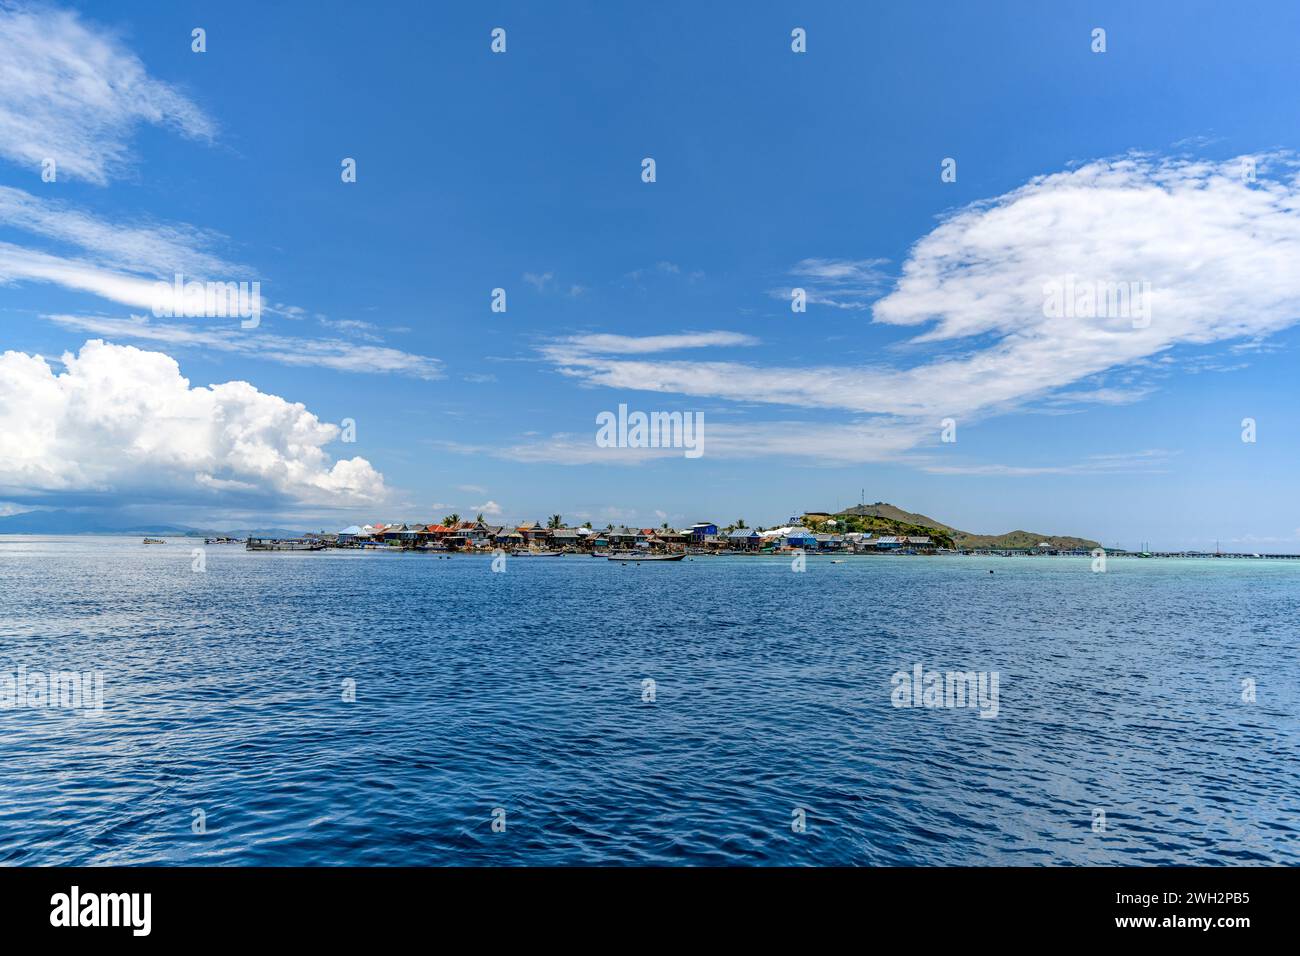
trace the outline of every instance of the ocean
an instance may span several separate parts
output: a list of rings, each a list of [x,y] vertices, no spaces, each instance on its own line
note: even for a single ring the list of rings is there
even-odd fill
[[[148,547],[133,537],[0,537],[0,864],[407,865],[741,865],[1300,864],[1299,561],[1112,559],[1100,574],[1086,557],[810,557],[802,574],[780,557],[717,557],[639,566],[583,557],[510,558],[498,574],[488,558],[364,552],[261,553],[179,537]],[[39,691],[56,671],[84,675],[82,699]]]

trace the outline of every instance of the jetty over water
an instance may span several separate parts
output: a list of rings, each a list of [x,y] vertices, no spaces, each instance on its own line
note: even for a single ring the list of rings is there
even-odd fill
[[[1187,551],[1152,551],[1136,552],[1119,549],[1101,548],[1108,559],[1128,558],[1139,559],[1155,558],[1170,559],[1247,559],[1270,560],[1300,560],[1300,553],[1207,552]],[[1029,556],[1056,556],[1093,557],[1093,551],[1082,549],[1055,549],[1049,550],[1037,548],[1017,549],[962,549],[955,553],[966,555],[999,556],[1004,557]]]

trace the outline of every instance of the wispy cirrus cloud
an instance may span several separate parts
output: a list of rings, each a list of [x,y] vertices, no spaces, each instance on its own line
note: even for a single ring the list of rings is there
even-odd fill
[[[646,354],[686,349],[729,346],[750,346],[759,344],[759,340],[747,334],[727,331],[710,331],[644,336],[635,336],[596,333],[570,336],[559,339],[544,348],[544,354],[560,360],[567,355],[610,354]]]
[[[995,477],[1035,477],[1049,475],[1147,474],[1163,472],[1175,453],[1162,449],[1148,449],[1135,452],[1089,456],[1078,462],[1044,465],[1016,465],[997,463],[969,464],[949,464],[930,461],[921,465],[923,470],[932,474]]]
[[[113,302],[138,308],[151,308],[155,298],[155,280],[107,269],[94,262],[82,259],[64,257],[0,241],[0,285],[22,281],[55,284],[75,291],[89,293]]]
[[[133,223],[113,223],[59,200],[38,196],[14,187],[0,186],[0,224],[76,248],[81,259],[102,267],[154,275],[179,271],[192,275],[250,275],[253,271],[250,266],[232,262],[213,251],[230,240],[220,233],[186,224],[146,220]]]
[[[374,342],[382,342],[382,337],[379,333],[379,329],[375,324],[362,320],[349,319],[335,320],[323,315],[317,315],[317,320],[321,325],[337,333],[351,336],[356,338]]]
[[[1080,404],[1125,405],[1140,401],[1157,390],[1153,387],[1144,387],[1127,388],[1111,387],[1059,391],[1051,395],[1048,400],[1052,404]]]
[[[805,258],[790,269],[791,285],[768,290],[768,296],[790,302],[794,288],[803,288],[808,303],[848,310],[864,311],[887,290],[893,279],[887,271],[888,259],[843,259]]]
[[[191,140],[209,141],[216,135],[216,122],[175,86],[150,76],[143,63],[110,32],[88,24],[77,13],[41,4],[2,2],[0,12],[0,156],[38,171],[45,158],[56,160],[58,175],[105,185],[131,165],[130,140],[136,127],[144,123],[168,128]]]
[[[232,326],[204,326],[151,320],[143,315],[123,318],[54,314],[42,317],[63,327],[98,336],[156,343],[179,347],[203,348],[291,366],[314,367],[354,373],[394,373],[427,380],[443,378],[443,365],[439,360],[387,347],[334,339],[311,339],[284,336],[258,330],[247,330]]]
[[[1300,180],[1294,155],[1257,156],[1258,181],[1246,181],[1242,157],[1221,163],[1131,155],[1039,177],[1004,195],[957,210],[912,247],[895,288],[873,304],[873,321],[920,331],[897,359],[865,365],[771,366],[730,361],[630,358],[638,349],[552,343],[541,351],[560,371],[593,386],[846,411],[922,443],[936,440],[940,419],[951,415],[966,422],[1023,408],[1029,401],[1056,394],[1061,401],[1115,404],[1141,399],[1142,389],[1078,388],[1113,370],[1150,361],[1177,347],[1260,340],[1300,321]],[[1149,283],[1148,323],[1110,313],[1061,317],[1045,307],[1045,284],[1067,277],[1100,282]],[[844,260],[805,260],[799,270],[814,279],[857,284],[879,263]]]
[[[214,250],[226,237],[187,225],[154,222],[115,224],[60,202],[43,199],[14,188],[0,186],[0,223],[39,236],[61,247],[75,247],[73,254],[61,254],[0,241],[0,283],[34,282],[51,284],[140,310],[151,310],[160,303],[177,306],[170,292],[160,298],[158,282],[170,285],[178,272],[188,279],[219,277],[224,280],[257,281],[252,268],[228,261]],[[65,327],[96,335],[238,353],[283,364],[372,373],[396,373],[430,380],[442,376],[440,361],[384,346],[373,324],[358,320],[334,320],[319,315],[322,326],[370,345],[333,338],[292,337],[196,323],[152,321],[138,314],[125,319],[90,315],[53,314],[44,317]],[[263,311],[297,319],[306,313],[296,305],[263,305]]]
[[[213,250],[228,240],[222,234],[188,225],[153,221],[114,223],[59,201],[36,196],[14,187],[0,187],[0,226],[28,233],[44,241],[45,249],[0,240],[0,284],[25,282],[48,283],[134,308],[151,309],[158,303],[170,304],[176,312],[180,305],[171,294],[160,295],[159,282],[172,285],[178,273],[186,280],[261,281],[252,267],[229,261]],[[291,305],[263,306],[263,311],[290,315],[304,311]]]
[[[909,428],[891,419],[870,419],[843,424],[818,424],[789,420],[746,423],[706,423],[704,447],[708,458],[749,459],[778,455],[813,466],[904,460],[922,439],[922,427],[914,424]],[[680,460],[683,452],[676,448],[626,447],[599,447],[594,441],[595,423],[589,433],[563,432],[500,445],[437,442],[437,446],[448,452],[469,455],[485,454],[510,461],[540,464],[637,466],[658,460]],[[910,458],[914,463],[923,464],[924,459]]]

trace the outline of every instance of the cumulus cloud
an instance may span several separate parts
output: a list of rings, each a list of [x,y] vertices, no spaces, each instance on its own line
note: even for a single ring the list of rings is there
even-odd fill
[[[142,62],[114,36],[83,21],[78,14],[41,5],[7,2],[0,3],[0,149],[0,155],[36,170],[47,157],[57,161],[58,174],[103,185],[130,164],[129,140],[138,124],[149,124],[169,128],[190,139],[210,140],[216,132],[216,123],[177,88],[150,76]]]
[[[1258,182],[1247,181],[1243,158],[1217,163],[1132,155],[1036,178],[1011,193],[955,211],[912,247],[895,288],[873,305],[874,322],[920,330],[895,361],[861,366],[781,367],[719,361],[624,359],[636,349],[603,346],[591,336],[577,349],[569,342],[551,343],[542,351],[562,372],[595,386],[838,410],[874,416],[872,426],[932,442],[945,415],[970,420],[1006,412],[1121,367],[1138,365],[1179,346],[1260,339],[1296,323],[1300,312],[1300,179],[1293,156],[1258,157]],[[1147,288],[1145,320],[1107,310],[1062,317],[1047,306],[1047,288],[1067,282],[1084,286],[1135,282]],[[816,278],[856,283],[870,266],[846,260],[806,260],[801,269]],[[1140,399],[1141,389],[1066,391],[1065,400],[1116,403]]]
[[[383,476],[361,457],[333,460],[325,447],[339,437],[339,427],[322,421],[305,407],[238,381],[192,388],[174,360],[165,354],[90,340],[76,354],[64,353],[60,374],[43,357],[10,350],[0,355],[0,492],[13,501],[74,493],[207,502],[266,501],[340,505],[382,501],[386,493]]]

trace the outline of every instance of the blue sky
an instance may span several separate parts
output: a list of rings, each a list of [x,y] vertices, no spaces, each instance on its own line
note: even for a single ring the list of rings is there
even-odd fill
[[[778,523],[794,512],[885,500],[969,530],[1083,534],[1111,545],[1300,549],[1293,358],[1300,312],[1300,217],[1294,41],[1300,10],[1280,2],[1241,13],[1210,3],[813,4],[390,4],[379,14],[353,4],[131,3],[103,6],[0,4],[0,52],[21,68],[0,82],[0,512],[74,506],[197,524],[435,520],[452,511],[528,521],[558,512],[573,521]],[[267,307],[256,330],[226,318],[157,318],[137,289],[178,272],[215,281],[260,281]],[[705,454],[598,448],[595,415],[624,403],[633,409],[704,413]],[[1113,316],[1063,321],[1042,315],[1044,277],[1151,283],[1150,327],[1128,329]],[[807,29],[807,53],[791,52],[792,28]],[[490,52],[492,28],[506,29],[506,53]],[[808,292],[807,312],[790,311],[793,287]],[[357,182],[340,181],[343,158],[356,158]],[[191,51],[193,28],[206,29],[207,52]],[[642,158],[655,158],[656,182],[641,181]],[[507,312],[489,310],[496,287],[506,289]],[[957,442],[939,440],[946,417],[956,421]],[[1256,420],[1256,442],[1242,442],[1242,419]],[[340,441],[343,419],[356,421],[356,442]],[[956,182],[939,177],[946,157],[957,160]],[[1106,29],[1106,52],[1091,51],[1095,27]],[[56,159],[57,180],[42,181],[43,158]],[[1237,172],[1255,157],[1257,181]]]

